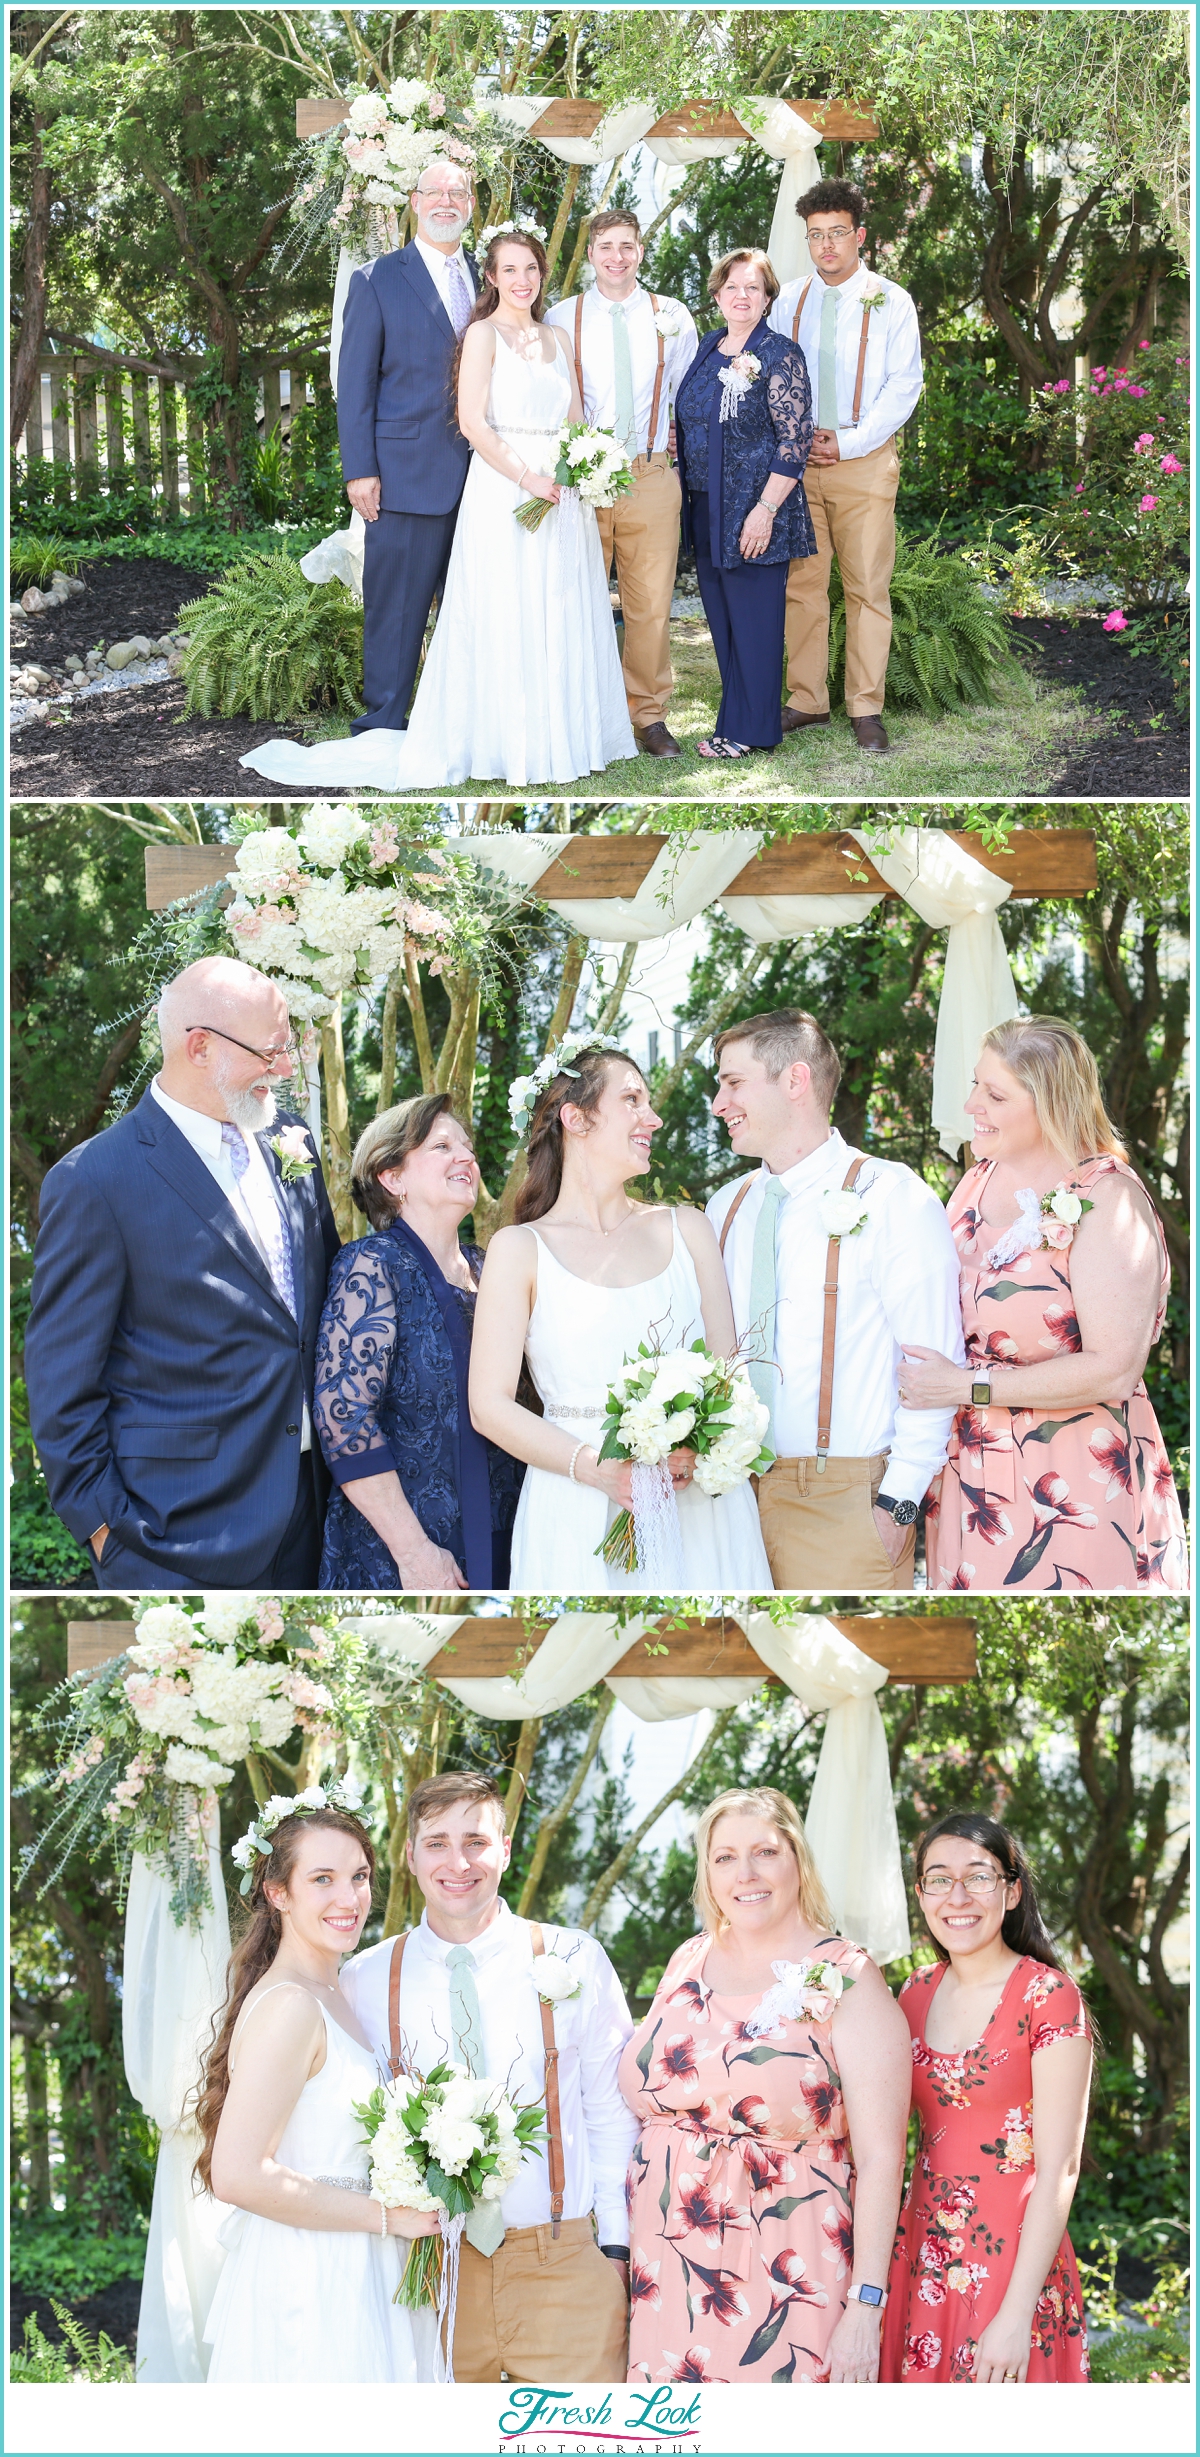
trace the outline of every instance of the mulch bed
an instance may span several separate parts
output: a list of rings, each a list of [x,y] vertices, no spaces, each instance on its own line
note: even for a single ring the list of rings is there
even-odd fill
[[[167,681],[80,702],[69,719],[33,723],[13,737],[10,756],[11,793],[18,799],[262,797],[264,782],[238,765],[240,755],[267,740],[273,728],[263,720],[185,717],[183,683]],[[1169,678],[1155,659],[1132,657],[1119,635],[1104,634],[1098,615],[1046,621],[1036,618],[1014,620],[1012,632],[1039,649],[1030,668],[1045,681],[1079,688],[1089,713],[1103,718],[1106,726],[1052,781],[1031,783],[1027,791],[1051,798],[1175,798],[1189,793],[1189,723],[1175,708]],[[214,585],[207,576],[152,559],[85,565],[85,592],[63,606],[13,625],[13,656],[51,666],[139,630],[152,638],[178,626],[179,608]]]
[[[126,2345],[132,2353],[135,2349],[141,2291],[141,2278],[128,2277],[117,2280],[93,2296],[72,2304],[66,2297],[57,2298],[93,2338],[102,2330],[115,2345]],[[61,2343],[63,2334],[47,2299],[13,2284],[10,2291],[10,2352],[22,2347],[25,2318],[33,2313],[43,2334],[53,2344]]]
[[[1109,720],[1106,732],[1083,747],[1054,781],[1042,789],[1046,797],[1163,799],[1189,795],[1189,716],[1176,708],[1170,676],[1156,658],[1132,656],[1121,635],[1105,633],[1099,614],[1047,621],[1037,618],[1013,619],[1011,631],[1041,652],[1029,659],[1029,672],[1046,682],[1072,686],[1083,692],[1089,712],[1104,713]],[[1162,725],[1151,729],[1150,718],[1162,717]]]

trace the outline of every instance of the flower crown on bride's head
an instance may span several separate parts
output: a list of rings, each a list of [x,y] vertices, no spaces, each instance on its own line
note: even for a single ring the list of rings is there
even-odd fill
[[[530,216],[519,221],[505,220],[493,225],[486,226],[481,230],[478,243],[479,252],[485,253],[493,238],[507,234],[535,237],[545,246],[547,235],[545,229]]]
[[[326,1808],[357,1816],[363,1806],[363,1793],[353,1777],[339,1777],[324,1786],[315,1785],[294,1796],[275,1795],[268,1800],[244,1835],[232,1847],[232,1860],[244,1873],[239,1890],[244,1897],[250,1893],[256,1859],[270,1857],[275,1829],[288,1817],[309,1815]]]
[[[567,1036],[549,1050],[531,1075],[515,1079],[508,1089],[509,1118],[520,1140],[525,1138],[539,1097],[560,1072],[575,1078],[578,1072],[570,1062],[581,1053],[588,1050],[605,1050],[624,1055],[623,1042],[610,1036],[593,1032]]]

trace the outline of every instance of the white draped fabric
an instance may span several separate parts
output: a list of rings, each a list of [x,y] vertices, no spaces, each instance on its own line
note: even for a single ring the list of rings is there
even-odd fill
[[[138,2330],[138,2384],[197,2382],[205,2379],[207,2359],[202,2340],[204,2322],[224,2257],[216,2235],[225,2207],[194,2191],[191,2177],[200,2137],[182,2111],[198,2077],[200,2053],[207,2042],[211,2015],[224,1996],[230,1941],[215,1795],[209,1795],[204,1813],[211,1905],[198,1927],[177,1926],[170,1908],[172,1880],[135,1855],[126,1907],[122,2005],[123,2054],[130,2091],[161,2129]]]
[[[876,1694],[889,1675],[823,1615],[797,1615],[780,1624],[764,1612],[734,1616],[760,1659],[810,1711],[826,1711],[827,1719],[806,1827],[838,1925],[882,1963],[909,1951],[907,1908],[884,1728]],[[610,1676],[612,1666],[636,1645],[647,1623],[637,1617],[619,1625],[615,1615],[578,1612],[560,1615],[521,1671],[501,1678],[457,1680],[438,1674],[439,1682],[471,1712],[504,1720],[523,1720],[560,1709],[601,1681],[639,1719],[656,1723],[747,1702],[762,1684],[757,1678]],[[466,1626],[468,1618],[395,1614],[348,1623],[422,1668]]]
[[[880,876],[926,922],[949,933],[934,1049],[932,1116],[943,1148],[954,1159],[971,1129],[963,1107],[983,1034],[1018,1013],[1017,994],[996,913],[1012,890],[941,829],[910,827],[890,829],[882,852],[864,829],[850,830]],[[573,928],[601,941],[642,941],[665,936],[718,900],[731,920],[759,945],[788,940],[817,929],[857,926],[882,899],[877,892],[822,896],[724,896],[722,891],[752,859],[763,841],[761,833],[737,829],[664,844],[636,897],[548,902]],[[500,873],[516,888],[537,893],[537,881],[554,856],[569,852],[570,839],[542,834],[468,837],[449,840],[452,850],[468,853],[486,870]]]

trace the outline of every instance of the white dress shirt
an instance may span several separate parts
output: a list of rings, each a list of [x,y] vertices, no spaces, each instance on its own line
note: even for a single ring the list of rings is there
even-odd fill
[[[907,291],[861,262],[856,273],[841,285],[827,285],[816,271],[812,276],[797,335],[808,369],[815,420],[817,415],[820,334],[823,297],[831,287],[837,300],[836,357],[837,431],[840,459],[861,458],[887,441],[908,420],[921,394],[923,379],[920,332],[915,304]],[[769,315],[770,328],[790,339],[797,300],[810,276],[785,284]],[[886,304],[871,311],[858,427],[851,425],[862,326],[863,298],[883,291]]]
[[[868,1155],[855,1191],[867,1201],[864,1227],[841,1239],[829,1455],[858,1458],[887,1453],[883,1488],[892,1499],[920,1502],[945,1461],[955,1409],[909,1410],[899,1404],[897,1375],[904,1343],[917,1343],[965,1364],[958,1255],[942,1204],[909,1167]],[[835,1129],[828,1140],[783,1175],[776,1238],[777,1278],[775,1361],[781,1372],[774,1407],[774,1449],[779,1457],[808,1458],[816,1454],[828,1230],[822,1224],[820,1202],[825,1191],[840,1189],[856,1154]],[[739,1339],[747,1336],[754,1232],[769,1174],[764,1165],[740,1206],[726,1242],[724,1258]],[[718,1190],[706,1208],[718,1237],[741,1178]]]
[[[164,1093],[156,1078],[151,1080],[151,1093],[200,1158],[227,1199],[269,1272],[271,1262],[248,1200],[247,1182],[254,1177],[253,1195],[258,1201],[267,1200],[279,1208],[275,1179],[254,1133],[244,1135],[249,1163],[240,1181],[235,1177],[229,1150],[222,1137],[222,1122],[176,1101]],[[309,1451],[312,1445],[311,1421],[306,1400],[302,1402],[301,1451]],[[280,1211],[284,1235],[291,1236],[287,1218]],[[296,1276],[296,1262],[293,1256],[293,1272]]]
[[[677,300],[659,296],[659,312],[673,321],[677,330],[664,338],[664,371],[655,436],[648,438],[658,359],[658,335],[651,293],[637,286],[623,304],[629,337],[635,428],[635,454],[665,449],[673,399],[699,347],[695,324],[687,308]],[[593,285],[584,295],[581,341],[585,417],[593,426],[613,427],[616,415],[612,306]],[[563,330],[573,360],[577,300],[573,296],[550,309],[545,321]]]
[[[614,1969],[599,1943],[586,1933],[542,1923],[545,1951],[568,1962],[581,1978],[580,1994],[554,2006],[564,2167],[563,2217],[572,2220],[594,2211],[601,2244],[628,2244],[624,2178],[639,2126],[617,2086],[619,2055],[634,2028]],[[534,1983],[530,1925],[499,1900],[496,1919],[470,1943],[480,2008],[485,2070],[523,2104],[542,2098],[546,2081],[540,2003]],[[425,1913],[405,1946],[401,1980],[400,2035],[406,2064],[422,2073],[456,2053],[450,2007],[449,1944],[433,1934]],[[340,1984],[385,2073],[388,2069],[388,1990],[393,1940],[388,1939],[343,1965]],[[543,2136],[543,2155],[527,2155],[500,2208],[506,2228],[526,2228],[550,2223],[550,2182]]]
[[[477,286],[460,244],[449,256],[427,243],[418,234],[413,242],[437,289],[440,300],[452,325],[454,320],[451,310],[449,272],[452,264],[457,264],[462,274],[469,295],[473,300],[477,293]]]

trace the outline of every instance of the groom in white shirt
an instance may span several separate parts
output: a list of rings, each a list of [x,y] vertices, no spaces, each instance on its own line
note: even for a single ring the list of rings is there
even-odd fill
[[[448,1772],[419,1784],[409,1797],[407,1859],[426,1901],[420,1925],[404,1939],[388,1939],[343,1966],[342,1987],[385,2072],[400,2054],[405,2068],[427,2073],[445,2058],[501,2081],[523,2105],[545,2097],[547,2125],[540,2156],[530,2152],[503,2201],[473,2213],[462,2248],[452,2367],[458,2382],[584,2383],[625,2381],[628,2327],[628,2223],[623,2182],[638,2126],[617,2085],[618,2060],[633,2028],[617,1976],[600,1944],[585,1932],[518,1919],[498,1895],[511,1850],[502,1795],[491,1775]],[[534,1961],[540,1946],[553,1965],[541,1995]]]
[[[907,1410],[899,1401],[898,1371],[906,1346],[929,1344],[958,1363],[965,1362],[957,1254],[942,1204],[908,1167],[854,1151],[829,1121],[841,1070],[836,1050],[815,1018],[795,1008],[747,1018],[721,1035],[716,1044],[719,1089],[711,1107],[728,1129],[734,1154],[760,1159],[760,1170],[722,1187],[706,1207],[722,1246],[737,1330],[756,1387],[773,1411],[767,1441],[777,1460],[757,1486],[762,1531],[776,1589],[875,1591],[912,1588],[918,1507],[945,1461],[954,1410]]]
[[[853,732],[864,751],[885,752],[890,744],[882,719],[892,625],[889,589],[896,555],[895,504],[900,471],[894,436],[916,408],[923,382],[920,334],[914,301],[901,287],[859,261],[866,235],[864,200],[858,190],[843,180],[823,180],[799,199],[796,210],[806,227],[813,272],[784,286],[769,316],[772,328],[799,344],[807,363],[816,425],[804,481],[817,544],[817,553],[790,563],[786,612],[788,706],[783,711],[784,732],[828,723],[829,580],[833,553],[838,559],[846,610],[845,701]]]
[[[639,285],[638,272],[645,253],[637,217],[623,209],[600,211],[590,223],[587,256],[596,278],[593,287],[554,306],[545,320],[563,330],[571,347],[588,422],[614,431],[633,456],[632,490],[595,514],[607,571],[615,558],[624,629],[623,670],[630,718],[641,750],[659,758],[681,755],[665,721],[673,684],[669,625],[679,546],[681,489],[671,457],[673,399],[699,345],[693,319],[682,302],[650,293]]]

